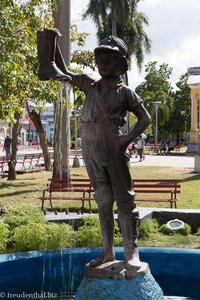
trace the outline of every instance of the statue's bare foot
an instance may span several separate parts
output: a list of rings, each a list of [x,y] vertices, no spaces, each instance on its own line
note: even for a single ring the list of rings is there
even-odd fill
[[[134,254],[133,254],[131,258],[126,262],[126,269],[132,271],[130,270],[136,271],[140,269],[142,264],[140,261],[139,256],[140,255]]]
[[[88,265],[90,267],[94,267],[98,266],[107,262],[113,261],[115,260],[115,256],[114,253],[109,254],[107,253],[102,252],[97,258],[89,262]]]

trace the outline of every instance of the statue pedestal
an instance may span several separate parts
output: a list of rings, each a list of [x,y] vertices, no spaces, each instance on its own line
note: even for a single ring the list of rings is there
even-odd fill
[[[83,279],[81,284],[78,289],[75,299],[78,300],[115,300],[113,299],[120,300],[128,299],[131,300],[160,300],[164,299],[163,293],[160,287],[155,280],[151,274],[149,267],[147,263],[143,263],[140,269],[136,271],[128,272],[125,268],[125,261],[115,261],[106,263],[99,266],[91,268],[86,265],[86,273]]]

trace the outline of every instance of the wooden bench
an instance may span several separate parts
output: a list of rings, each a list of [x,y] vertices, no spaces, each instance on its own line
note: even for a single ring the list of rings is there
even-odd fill
[[[173,179],[133,179],[133,189],[136,194],[136,198],[135,199],[136,201],[147,202],[155,202],[166,203],[164,202],[170,203],[170,208],[177,207],[176,203],[177,201],[177,196],[180,192],[181,184],[181,180]],[[159,193],[159,198],[154,195],[158,195]],[[143,194],[145,194],[145,197],[143,197]]]
[[[174,150],[175,153],[179,153],[180,154],[181,153],[181,149],[183,149],[184,145],[185,144],[177,144],[179,145],[175,145],[174,149],[169,152],[173,152]]]
[[[181,180],[175,179],[133,179],[132,182],[133,182],[132,186],[135,193],[136,193],[135,197],[135,201],[142,202],[151,202],[170,203],[170,208],[177,208],[177,194],[180,194],[181,184]],[[95,200],[90,196],[92,195],[94,191],[93,192],[92,186],[90,189],[85,191],[91,199],[91,200]]]
[[[44,201],[48,200],[50,203],[51,209],[53,212],[52,200],[60,200],[58,201],[67,200],[77,200],[82,201],[81,213],[83,213],[85,201],[88,201],[90,210],[91,212],[91,201],[95,200],[93,196],[94,191],[92,187],[89,179],[71,179],[70,181],[65,179],[49,179],[50,183],[47,184],[47,188],[43,191],[43,195],[40,198],[42,202],[42,210],[44,210]],[[177,201],[177,196],[180,192],[181,184],[181,180],[173,179],[133,179],[133,189],[136,194],[135,201],[142,202],[151,202],[170,203],[170,208],[177,207],[176,203]],[[49,193],[47,197],[46,195],[47,191]],[[155,196],[159,194],[159,197]],[[145,197],[142,195],[145,194]]]
[[[21,159],[17,159],[17,164],[21,164],[22,166],[22,168],[21,169],[25,171],[28,169],[31,170],[33,170],[36,166],[40,168],[40,166],[39,162],[41,157],[41,153],[36,153],[32,154],[25,154],[23,158]]]
[[[5,172],[4,166],[5,168],[5,166],[8,167],[8,163],[10,159],[10,156],[3,156],[1,157],[0,158],[0,165],[1,173],[4,174]]]
[[[159,151],[160,144],[148,144],[146,145],[145,146],[145,150],[147,150],[149,154],[156,153],[160,152]]]
[[[61,200],[74,201],[80,201],[82,202],[81,211],[83,214],[85,201],[88,201],[90,212],[91,210],[91,200],[95,199],[91,197],[91,193],[93,190],[89,179],[55,179],[51,178],[53,179],[49,179],[49,183],[47,185],[46,189],[43,190],[43,192],[42,197],[40,197],[42,204],[41,208],[44,212],[44,203],[47,199],[49,201],[51,209],[52,212],[53,210],[52,200],[63,201]],[[86,196],[86,191],[88,194],[87,198]]]

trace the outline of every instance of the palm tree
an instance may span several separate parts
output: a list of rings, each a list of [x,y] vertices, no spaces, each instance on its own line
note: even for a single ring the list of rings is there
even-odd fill
[[[151,43],[147,35],[144,30],[144,25],[148,25],[148,20],[146,16],[142,13],[137,11],[137,5],[140,0],[111,0],[113,1],[105,0],[90,0],[87,8],[84,14],[83,13],[83,18],[91,17],[96,25],[97,29],[97,36],[99,41],[111,34],[115,35],[115,33],[112,24],[114,23],[113,18],[114,16],[116,19],[116,30],[117,36],[124,40],[128,47],[129,51],[129,57],[131,57],[134,53],[138,66],[140,70],[144,59],[144,51],[149,52]]]

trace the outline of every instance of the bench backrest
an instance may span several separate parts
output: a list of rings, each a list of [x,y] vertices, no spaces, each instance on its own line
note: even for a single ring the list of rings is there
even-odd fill
[[[0,162],[8,162],[10,160],[10,156],[4,156],[0,157]]]
[[[62,179],[54,178],[49,178],[48,181],[50,181],[52,183],[63,183],[78,182],[76,183],[81,182],[86,182],[86,183],[90,182],[90,179],[88,178],[69,178],[71,179],[65,178],[60,178]]]
[[[147,193],[154,192],[152,193],[161,192],[172,192],[180,193],[181,184],[181,180],[175,179],[134,179],[133,182],[133,188],[135,192],[139,192],[142,193],[142,192]]]
[[[167,192],[171,193],[172,191],[178,193],[180,193],[181,184],[181,180],[177,179],[132,179],[132,186],[135,192],[146,193]],[[72,192],[78,189],[82,190],[84,189],[88,189],[92,190],[92,186],[89,179],[78,178],[77,180],[76,178],[70,179],[63,179],[51,178],[47,180],[50,182],[46,185],[48,186],[50,190],[55,191],[65,191],[67,190]]]
[[[52,178],[48,179],[49,183],[47,186],[50,190],[50,191],[59,192],[67,192],[65,191],[72,192],[77,192],[81,191],[90,190],[92,187],[89,179],[74,179],[76,178],[70,179],[65,178],[63,179]]]
[[[41,157],[41,154],[39,153],[36,153],[32,154],[26,154],[24,155],[24,159],[31,159],[36,158],[37,159]]]

